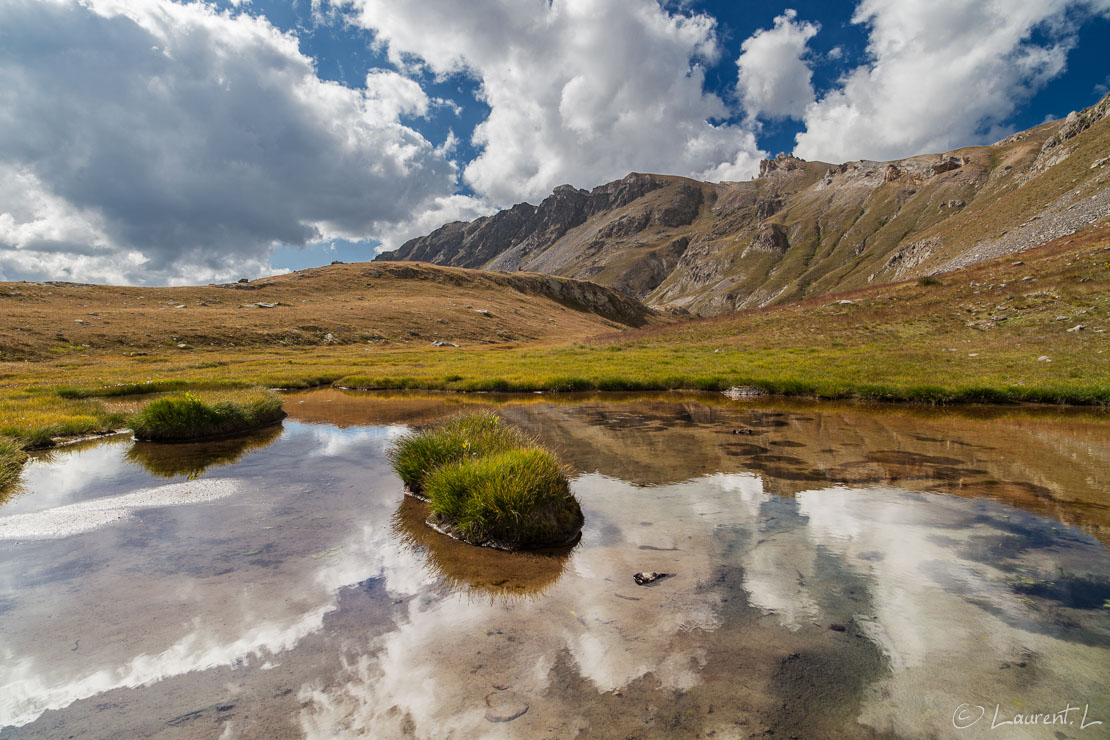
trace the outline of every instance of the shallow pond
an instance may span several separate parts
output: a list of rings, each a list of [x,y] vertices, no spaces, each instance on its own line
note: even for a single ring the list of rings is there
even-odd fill
[[[731,402],[712,395],[468,397],[358,394],[327,390],[288,396],[284,424],[247,439],[183,446],[142,445],[120,436],[58,450],[30,463],[19,491],[0,510],[0,737],[538,737],[1028,737],[1107,737],[1110,717],[1110,422],[1098,414],[995,410],[950,412],[775,402]],[[572,484],[587,517],[581,543],[567,552],[512,554],[470,548],[424,527],[422,504],[404,497],[382,454],[391,440],[414,426],[488,404],[556,450],[576,471]],[[1040,713],[1056,717],[1055,725],[998,724]],[[631,575],[646,569],[674,575],[639,587]]]

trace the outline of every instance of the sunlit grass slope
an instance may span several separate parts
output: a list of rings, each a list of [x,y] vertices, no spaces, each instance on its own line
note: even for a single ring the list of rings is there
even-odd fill
[[[900,283],[739,314],[607,334],[595,338],[454,348],[430,347],[392,349],[366,344],[151,353],[137,357],[106,351],[27,362],[0,362],[0,435],[18,438],[23,445],[42,444],[52,436],[79,434],[120,427],[124,417],[113,397],[137,392],[196,391],[256,386],[302,388],[331,383],[360,388],[415,388],[472,391],[718,389],[749,384],[777,393],[935,403],[1023,401],[1104,405],[1110,403],[1110,227],[1102,227],[1027,253],[938,276],[940,284]]]

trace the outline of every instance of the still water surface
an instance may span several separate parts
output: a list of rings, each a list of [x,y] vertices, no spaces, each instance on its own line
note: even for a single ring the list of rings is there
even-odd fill
[[[288,396],[285,424],[248,439],[186,446],[143,445],[119,436],[42,455],[26,469],[21,491],[0,507],[0,737],[538,737],[1027,737],[1107,737],[1110,718],[1110,423],[1096,414],[952,412],[803,404],[730,402],[706,395],[492,398],[357,394],[329,390]],[[570,551],[513,555],[468,547],[428,530],[420,503],[404,497],[382,454],[391,440],[420,424],[487,403],[555,449],[576,470],[572,485],[587,517],[582,541]],[[1082,707],[1054,726],[989,725],[1021,715],[1058,712]],[[641,569],[675,574],[643,588],[631,579]]]

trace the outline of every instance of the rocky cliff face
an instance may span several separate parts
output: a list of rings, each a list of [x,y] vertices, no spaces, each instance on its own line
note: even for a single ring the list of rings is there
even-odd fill
[[[834,165],[783,156],[761,163],[759,177],[749,182],[704,183],[677,177],[636,173],[588,191],[562,185],[538,206],[523,204],[469,223],[450,223],[377,259],[426,261],[438,264],[508,271],[522,270],[586,279],[613,287],[655,306],[708,315],[930,274],[1028,248],[1110,218],[1110,100],[1110,95],[1089,109],[1009,137],[995,144],[889,162],[860,161]]]
[[[597,187],[590,191],[580,190],[568,185],[560,186],[537,207],[523,202],[489,217],[483,217],[469,223],[459,222],[449,223],[425,237],[411,240],[394,252],[384,252],[378,260],[414,260],[461,267],[517,270],[524,257],[555,242],[569,230],[583,223],[592,216],[617,209],[641,198],[649,192],[664,185],[664,181],[651,175],[632,174],[621,180]],[[491,267],[494,259],[500,267]]]

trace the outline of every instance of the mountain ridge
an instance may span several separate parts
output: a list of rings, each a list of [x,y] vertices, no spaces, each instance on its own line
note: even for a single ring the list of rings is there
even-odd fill
[[[418,261],[488,270],[523,270],[583,279],[613,287],[656,308],[711,315],[943,272],[1036,246],[1110,219],[1110,94],[1091,107],[989,144],[889,161],[810,162],[785,154],[761,163],[759,175],[751,181],[708,183],[677,176],[636,173],[587,191],[563,184],[536,206],[524,203],[472,222],[453,222],[377,257],[383,261]]]

